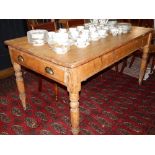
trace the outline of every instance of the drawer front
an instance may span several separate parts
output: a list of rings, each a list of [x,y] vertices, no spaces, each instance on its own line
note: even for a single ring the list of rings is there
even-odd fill
[[[12,60],[21,65],[43,75],[60,83],[64,84],[64,74],[65,68],[54,64],[50,62],[44,60],[32,55],[30,55],[26,53],[24,53],[16,49],[12,49],[10,52],[12,59]]]

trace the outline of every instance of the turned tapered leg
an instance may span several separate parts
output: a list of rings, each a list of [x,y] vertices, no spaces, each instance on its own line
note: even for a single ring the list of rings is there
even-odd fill
[[[79,97],[79,93],[78,91],[75,95],[75,93],[71,93],[69,94],[70,98],[70,110],[71,118],[72,132],[75,136],[76,135],[79,133],[79,101],[78,103]]]
[[[19,92],[19,96],[22,103],[22,105],[25,111],[26,109],[26,98],[24,84],[21,70],[21,66],[18,64],[14,62],[13,61],[13,65],[15,72],[17,87]]]
[[[148,55],[150,42],[152,37],[152,34],[150,33],[148,38],[148,42],[146,46],[143,48],[143,52],[141,64],[139,76],[139,85],[141,85],[144,77],[147,65],[148,59]]]
[[[70,108],[71,122],[72,133],[75,135],[77,135],[78,134],[80,130],[79,125],[79,116],[80,118],[79,113],[79,93],[81,89],[81,82],[77,73],[79,73],[75,70],[77,69],[73,70],[69,70],[67,73],[66,71],[66,78],[65,76],[67,87],[67,89],[69,93],[70,104]]]
[[[139,79],[139,84],[141,85],[144,77],[147,65],[148,59],[148,48],[146,45],[144,48],[142,59],[140,70]]]

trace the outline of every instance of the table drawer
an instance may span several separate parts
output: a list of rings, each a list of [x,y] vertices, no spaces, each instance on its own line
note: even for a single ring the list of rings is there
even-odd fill
[[[64,67],[60,66],[57,65],[47,61],[39,58],[35,56],[27,54],[28,53],[24,53],[16,49],[12,49],[10,52],[10,53],[12,56],[13,61],[14,61],[21,65],[45,76],[51,79],[53,79],[63,84],[64,84],[64,71],[65,71]]]

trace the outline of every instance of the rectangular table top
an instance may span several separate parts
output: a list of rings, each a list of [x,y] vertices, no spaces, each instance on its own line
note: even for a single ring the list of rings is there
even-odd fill
[[[34,46],[28,43],[27,38],[28,37],[23,37],[9,40],[5,41],[5,44],[20,50],[29,54],[51,62],[61,66],[69,68],[73,68],[81,65],[87,63],[87,62],[92,60],[107,53],[116,49],[133,40],[145,35],[153,30],[152,28],[136,27],[132,27],[132,29],[129,33],[116,36],[109,35],[107,38],[99,39],[101,40],[91,42],[89,46],[85,48],[78,48],[75,46],[71,46],[70,50],[65,54],[57,54],[46,44],[42,46]]]

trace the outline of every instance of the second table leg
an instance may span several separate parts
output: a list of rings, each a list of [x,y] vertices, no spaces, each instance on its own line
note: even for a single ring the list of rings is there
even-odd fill
[[[71,118],[72,132],[75,136],[76,135],[79,133],[79,100],[78,102],[79,98],[79,92],[75,93],[71,93],[69,94],[70,98],[70,110]]]
[[[22,103],[22,105],[25,111],[26,109],[26,99],[25,90],[24,83],[21,70],[21,67],[18,63],[14,62],[13,61],[13,65],[15,72],[17,87],[19,92],[19,96]]]
[[[152,33],[150,33],[148,37],[148,41],[147,45],[143,48],[143,52],[141,64],[140,68],[139,81],[139,85],[141,85],[144,77],[147,65],[148,60],[148,56],[149,52],[148,54],[149,50],[150,42],[152,37]]]

